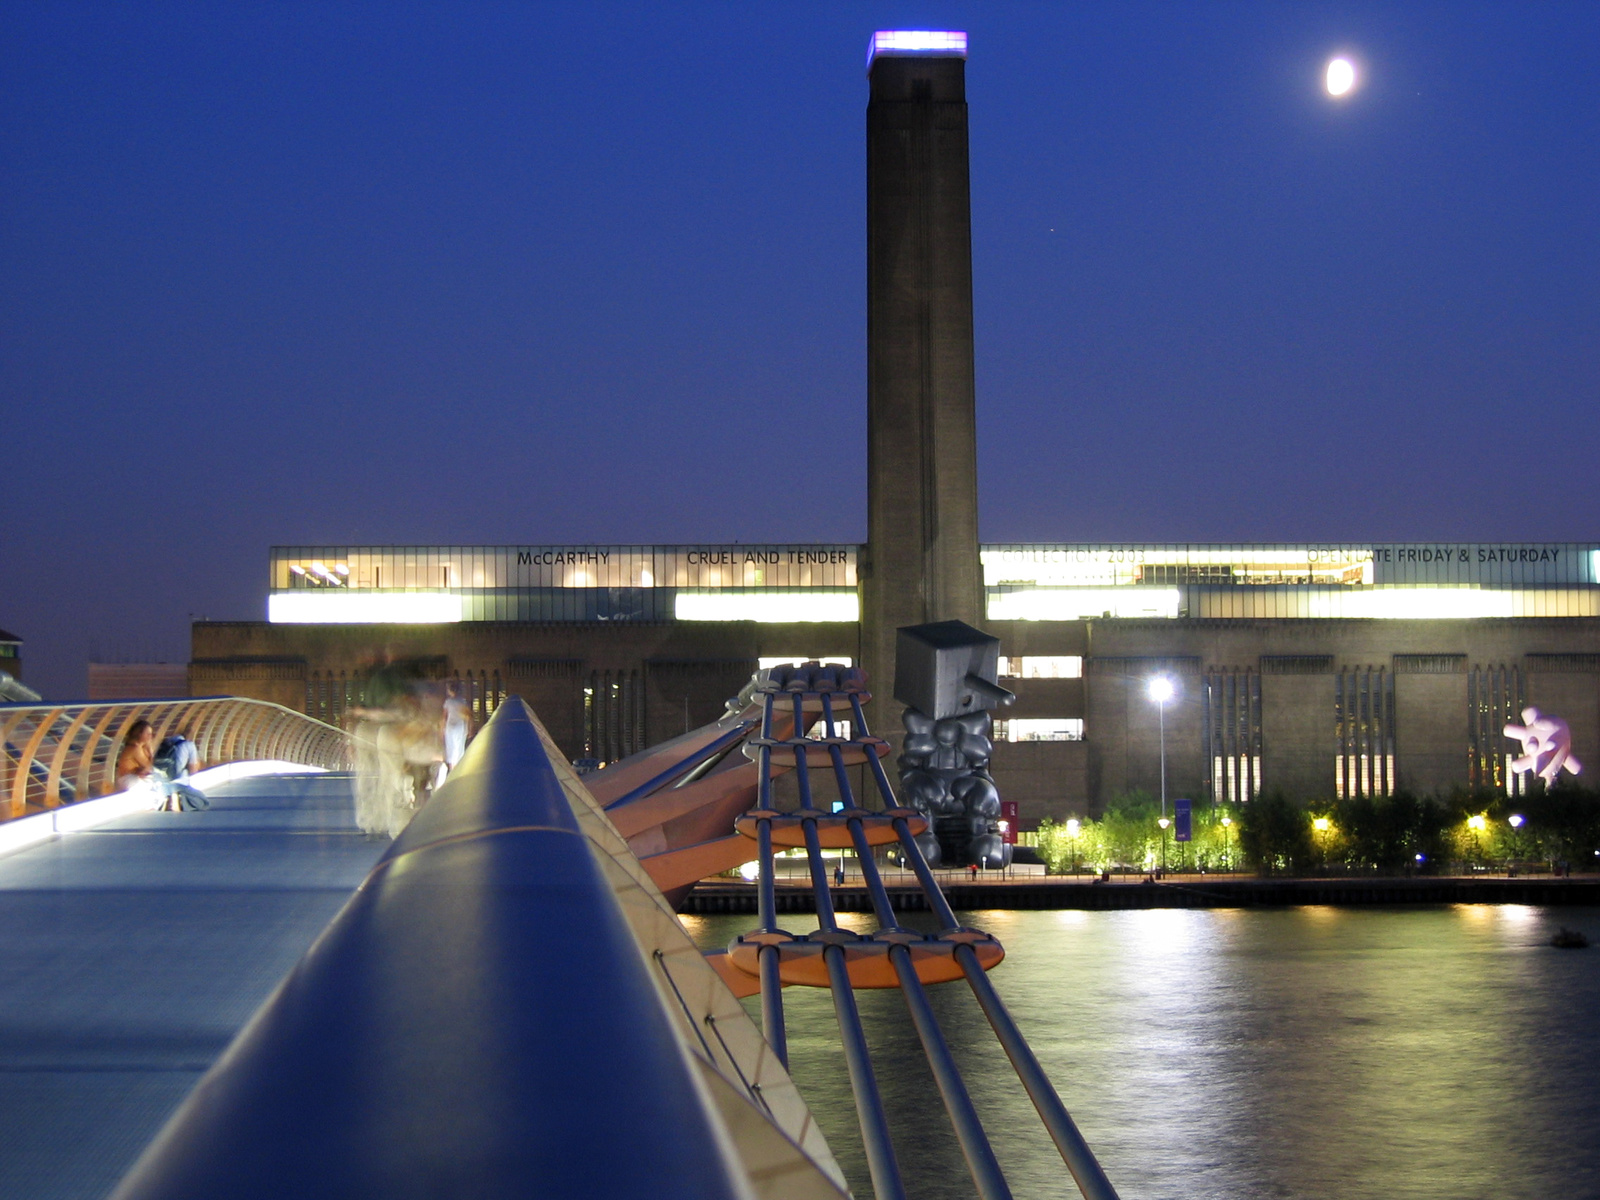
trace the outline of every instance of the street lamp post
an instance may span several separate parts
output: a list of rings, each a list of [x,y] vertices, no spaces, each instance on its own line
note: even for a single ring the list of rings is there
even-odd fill
[[[1163,820],[1166,816],[1166,795],[1167,789],[1164,738],[1164,713],[1165,705],[1174,695],[1174,685],[1168,677],[1159,675],[1151,679],[1148,686],[1148,694],[1158,705],[1158,712],[1160,747],[1161,813]]]
[[[1162,844],[1161,867],[1163,877],[1167,869],[1167,831],[1171,822],[1164,815],[1157,820],[1162,832]]]
[[[1486,817],[1480,814],[1469,817],[1466,823],[1473,834],[1474,840],[1474,855],[1475,865],[1481,864],[1482,858],[1480,836],[1482,831],[1486,828],[1487,822]]]
[[[1512,829],[1512,848],[1513,870],[1516,861],[1520,860],[1521,855],[1520,838],[1520,829],[1524,822],[1524,817],[1520,814],[1513,814],[1507,819]]]
[[[1066,828],[1072,844],[1073,868],[1074,877],[1079,873],[1078,848],[1077,842],[1081,826],[1079,820],[1071,817],[1066,823]]]
[[[1231,817],[1223,816],[1221,819],[1221,823],[1224,829],[1224,861],[1225,867],[1231,874],[1231,853],[1229,839],[1230,828],[1232,823]]]
[[[1327,836],[1331,823],[1327,817],[1319,817],[1314,819],[1313,826],[1320,836],[1321,845],[1322,865],[1326,867],[1327,857]]]

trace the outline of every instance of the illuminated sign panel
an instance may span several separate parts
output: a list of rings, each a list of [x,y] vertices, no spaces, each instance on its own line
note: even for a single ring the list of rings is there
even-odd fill
[[[984,546],[979,554],[988,586],[1080,587],[1169,586],[1316,586],[1355,587],[1391,584],[1458,585],[1594,584],[1600,576],[1600,554],[1592,544],[1552,543],[1486,543],[1330,544],[1286,545],[1021,544]]]
[[[274,547],[269,581],[274,590],[349,588],[379,590],[416,589],[638,588],[853,588],[856,584],[856,545],[706,545],[666,546],[351,547]]]
[[[1277,619],[1300,618],[1398,619],[1597,616],[1600,608],[1600,543],[1037,544],[988,544],[980,548],[989,619],[1031,621],[1173,618]],[[858,546],[833,544],[708,544],[658,546],[275,547],[270,556],[269,619],[275,622],[592,621],[728,620],[859,621]]]

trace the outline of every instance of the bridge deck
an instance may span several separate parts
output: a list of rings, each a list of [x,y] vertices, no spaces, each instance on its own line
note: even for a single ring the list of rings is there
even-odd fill
[[[351,783],[344,775],[260,777],[217,787],[210,812],[139,814],[49,841],[0,859],[0,1113],[0,1195],[46,1200],[103,1197],[249,1016],[322,930],[389,843],[364,837],[354,825]]]

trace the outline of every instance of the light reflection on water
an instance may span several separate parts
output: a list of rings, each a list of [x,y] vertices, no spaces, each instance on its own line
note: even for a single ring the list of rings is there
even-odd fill
[[[992,977],[1124,1200],[1287,1198],[1310,1200],[1457,1200],[1600,1196],[1600,910],[1467,905],[1424,909],[1155,910],[1120,912],[978,912],[962,918],[999,936],[1009,955]],[[972,1196],[972,1187],[898,991],[857,993],[910,1195],[920,1200]],[[1077,1194],[964,983],[929,992],[1015,1194],[1023,1197]],[[871,1194],[828,993],[792,987],[784,992],[794,1073],[859,1197]],[[720,947],[755,923],[750,916],[684,917],[689,930],[705,948]],[[1562,924],[1585,931],[1597,948],[1573,952],[1549,948],[1548,937]],[[875,926],[869,915],[841,914],[841,923],[865,931]],[[799,933],[810,925],[797,914],[786,925]]]

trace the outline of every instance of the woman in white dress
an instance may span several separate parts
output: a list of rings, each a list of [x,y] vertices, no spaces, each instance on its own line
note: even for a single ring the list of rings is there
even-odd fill
[[[443,747],[444,769],[441,773],[441,781],[463,756],[470,728],[470,705],[461,695],[460,681],[452,680],[447,685],[445,698],[443,702]]]

